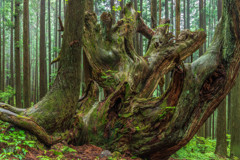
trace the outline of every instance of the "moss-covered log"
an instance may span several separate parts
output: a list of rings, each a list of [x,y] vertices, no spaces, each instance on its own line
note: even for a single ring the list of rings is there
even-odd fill
[[[101,17],[101,23],[97,25],[97,19],[95,13],[86,12],[84,20],[85,25],[81,26],[83,10],[78,10],[83,6],[83,1],[75,0],[69,0],[68,10],[64,29],[63,44],[61,52],[60,66],[57,78],[50,92],[36,105],[26,110],[18,110],[8,105],[0,104],[1,110],[0,119],[10,122],[35,134],[40,140],[49,145],[62,140],[76,144],[93,143],[109,149],[124,152],[130,152],[135,155],[151,159],[166,159],[190,141],[200,127],[213,112],[228,93],[232,87],[238,74],[240,57],[240,20],[240,2],[236,0],[223,0],[223,15],[217,27],[213,41],[205,54],[192,63],[183,64],[183,60],[190,56],[205,42],[206,34],[202,31],[193,31],[185,30],[180,33],[177,39],[169,31],[169,20],[162,20],[160,26],[154,31],[145,24],[139,13],[134,10],[131,3],[128,3],[124,9],[124,17],[113,26],[111,14],[103,13]],[[89,83],[84,96],[79,99],[79,91],[81,40],[83,30],[83,49],[90,68],[92,79]],[[148,50],[144,56],[140,56],[135,50],[133,44],[133,37],[137,31],[151,40]],[[168,71],[172,71],[172,80],[166,92],[161,97],[151,98],[152,94],[163,77]],[[105,99],[99,102],[97,94],[98,90],[97,85],[103,88]],[[49,137],[55,137],[54,141],[49,141]],[[14,121],[7,117],[13,116]],[[37,131],[33,131],[34,126]]]

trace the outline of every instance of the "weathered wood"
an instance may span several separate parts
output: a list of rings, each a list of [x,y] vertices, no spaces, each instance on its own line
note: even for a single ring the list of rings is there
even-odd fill
[[[76,144],[81,144],[90,142],[109,149],[124,152],[130,152],[135,155],[152,159],[166,159],[189,142],[201,126],[213,112],[228,93],[234,84],[239,69],[240,53],[240,35],[239,28],[240,2],[236,0],[224,0],[223,4],[224,8],[222,18],[216,29],[212,44],[204,55],[192,63],[182,64],[183,60],[190,56],[205,42],[206,34],[201,31],[193,31],[185,30],[180,33],[178,38],[174,38],[172,33],[169,33],[169,20],[162,20],[159,28],[155,32],[146,26],[137,12],[133,8],[129,2],[124,9],[124,18],[112,26],[110,14],[104,13],[101,17],[101,24],[97,24],[96,14],[87,12],[85,16],[85,26],[80,27],[76,25],[71,26],[68,19],[75,14],[80,15],[72,20],[80,22],[79,18],[83,13],[79,11],[81,4],[73,0],[69,0],[69,6],[74,10],[68,11],[63,39],[63,44],[58,75],[52,88],[45,98],[33,107],[20,114],[22,116],[28,117],[49,134],[54,136],[61,135],[61,140]],[[91,76],[93,83],[89,83],[87,90],[90,94],[86,93],[77,106],[79,91],[80,63],[81,28],[84,28],[83,39],[83,49],[92,71]],[[138,55],[133,45],[133,36],[138,32],[151,39],[148,51],[144,57]],[[159,97],[155,98],[150,97],[163,76],[172,70],[172,80],[166,92]],[[96,83],[104,90],[104,99],[100,102],[98,101]],[[0,119],[11,122],[9,119],[3,119],[7,113],[0,114]],[[41,132],[33,132],[38,137]],[[46,144],[49,142],[43,140]]]

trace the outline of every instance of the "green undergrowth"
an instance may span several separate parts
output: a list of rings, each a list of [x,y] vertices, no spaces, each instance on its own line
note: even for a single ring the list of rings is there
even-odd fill
[[[0,121],[0,159],[8,159],[9,157],[13,158],[14,157],[17,159],[24,159],[24,158],[28,151],[26,148],[29,147],[36,147],[36,141],[32,140],[34,141],[27,140],[26,137],[25,131],[21,130],[18,130],[13,127],[9,127],[9,124],[4,122]],[[7,128],[7,130],[9,131],[5,132]]]
[[[12,159],[19,160],[24,160],[26,156],[27,153],[30,152],[28,149],[33,148],[40,150],[42,150],[46,155],[47,151],[46,148],[41,144],[37,142],[36,138],[31,136],[24,131],[19,129],[15,129],[14,127],[10,127],[10,124],[2,121],[0,121],[0,160],[11,160],[9,159],[14,160]],[[59,160],[64,159],[64,154],[67,153],[73,153],[77,152],[77,151],[67,146],[65,146],[60,150],[62,151],[59,151],[52,149],[48,151],[54,152],[52,153],[58,157],[54,158],[51,158],[45,155],[38,156],[36,157],[40,160]],[[34,140],[29,140],[29,139],[33,139]]]
[[[61,148],[53,149],[48,150],[41,144],[37,142],[36,138],[31,136],[24,131],[10,126],[10,124],[2,121],[0,121],[0,160],[23,160],[27,159],[26,154],[28,153],[32,153],[32,149],[36,149],[41,151],[42,155],[40,155],[36,156],[37,159],[42,160],[62,160],[69,159],[65,157],[65,154],[77,154],[76,150],[68,146],[61,146]],[[122,158],[121,159],[121,154],[118,152],[114,152],[112,156],[108,157],[108,160],[120,160],[118,159],[126,160]],[[47,156],[50,151],[57,158],[52,158]],[[96,157],[96,160],[97,160],[101,158]],[[132,159],[136,159],[133,156]],[[33,139],[34,140],[29,140],[29,139]]]
[[[20,160],[25,159],[26,154],[29,152],[28,148],[36,148],[41,150],[45,153],[48,151],[35,140],[29,140],[25,131],[11,127],[8,123],[0,121],[0,160],[2,159],[6,160],[9,159],[13,159]],[[215,151],[216,141],[209,138],[199,137],[195,136],[188,144],[176,153],[177,154],[172,155],[172,158],[176,159],[199,160],[228,160],[228,158],[222,158],[218,156],[214,153]],[[54,150],[55,149],[48,150],[53,152],[53,154],[57,156],[54,160],[59,160],[64,159],[64,153],[71,153],[75,154],[76,150],[73,149],[68,146],[64,146],[60,151]],[[41,160],[53,160],[53,159],[47,156],[44,154],[41,156],[36,157]],[[228,146],[227,150],[229,156],[230,152],[230,137],[231,136],[227,135]],[[120,153],[119,154],[108,158],[110,159],[117,160]],[[238,160],[235,157],[234,160]],[[7,132],[5,132],[6,130],[7,128]]]
[[[186,146],[181,149],[175,154],[172,157],[172,158],[177,159],[198,160],[227,160],[230,158],[224,158],[220,157],[213,152],[215,152],[216,144],[216,140],[211,139],[209,138],[199,137],[195,136]],[[227,150],[229,156],[230,154],[230,137],[231,136],[227,135],[228,146]],[[237,158],[234,158],[234,160],[237,160]]]

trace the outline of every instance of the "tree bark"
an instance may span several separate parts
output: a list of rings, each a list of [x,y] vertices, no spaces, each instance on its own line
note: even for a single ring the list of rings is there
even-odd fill
[[[3,10],[2,15],[2,25],[3,23],[2,32],[3,35],[2,40],[3,38],[2,45],[2,80],[1,78],[2,82],[2,90],[4,93],[5,89],[5,82],[6,84],[5,79],[5,71],[6,73],[5,68],[5,10]],[[2,0],[3,6],[5,9],[5,0]]]
[[[115,1],[114,0],[110,0],[111,13],[112,17],[112,24],[115,24],[115,18],[116,20],[115,15],[115,10],[113,8],[115,5]]]
[[[151,0],[151,28],[153,28],[153,29],[157,27],[157,1],[155,0]]]
[[[13,63],[14,65],[13,61],[13,57],[14,59],[13,54],[13,26],[11,26],[11,35],[10,42],[11,40],[10,45],[10,68],[11,76],[10,81],[10,85],[14,90],[14,72],[13,67],[14,69]],[[13,1],[11,1],[11,20],[12,24],[14,24],[13,19]],[[14,105],[14,97],[13,95],[10,99],[10,105]]]
[[[89,143],[98,145],[113,151],[128,152],[143,158],[156,159],[166,159],[189,142],[203,124],[229,92],[233,85],[239,71],[240,51],[240,38],[239,27],[240,4],[238,0],[224,0],[223,16],[217,28],[213,41],[205,54],[192,63],[182,64],[184,60],[195,52],[205,42],[206,34],[202,31],[195,31],[183,30],[176,39],[172,40],[173,36],[169,31],[169,20],[162,21],[162,26],[154,31],[144,23],[139,13],[134,10],[132,4],[128,3],[124,10],[125,17],[112,27],[111,14],[104,12],[101,16],[101,25],[96,25],[98,19],[94,13],[86,12],[85,19],[79,15],[84,15],[84,1],[74,0],[69,1],[66,17],[59,71],[53,86],[46,96],[34,106],[23,111],[5,104],[1,104],[0,119],[14,124],[30,131],[46,144],[51,145],[61,140],[65,140],[69,143],[82,144]],[[92,68],[92,79],[86,90],[84,96],[78,99],[79,94],[81,39],[83,31],[83,48],[89,63]],[[137,32],[152,40],[144,57],[138,55],[134,48],[132,38]],[[172,80],[167,91],[160,97],[151,97],[161,78],[173,69]],[[96,83],[104,90],[105,96],[100,103],[93,92]],[[86,25],[83,26],[83,19]]]
[[[140,50],[139,55],[142,56],[143,56],[143,37],[144,36],[140,35],[140,43],[139,41],[140,45],[139,43],[140,47]],[[141,14],[140,12],[141,16],[143,15],[142,11],[143,13],[143,0],[140,0],[140,10]],[[122,0],[122,1],[123,1],[124,0]],[[160,0],[160,1],[161,1],[162,0]],[[161,16],[160,17],[161,19]],[[122,16],[122,18],[123,18],[123,17]],[[159,18],[159,20],[160,20],[160,19]]]
[[[187,29],[190,29],[190,0],[187,0]]]
[[[222,103],[220,105],[218,109],[217,122],[217,134],[216,132],[217,137],[217,141],[215,153],[222,156],[223,157],[227,157],[227,144],[226,133],[227,135],[226,128],[227,130],[226,121],[226,99],[224,99]],[[222,15],[222,0],[218,0],[218,19],[220,19]]]
[[[89,0],[85,1],[85,3],[86,6],[85,7],[87,11],[89,11],[93,12],[93,8],[94,4],[93,6],[93,0]]]
[[[21,95],[21,81],[20,58],[20,23],[19,19],[20,15],[20,3],[19,1],[15,1],[15,35],[14,33],[15,37],[14,42],[15,43],[14,48],[15,46],[15,72],[16,78],[15,76],[16,90],[16,103],[19,108],[22,108]]]
[[[180,0],[176,0],[176,37],[177,39],[180,33]]]
[[[216,147],[215,153],[221,156],[222,157],[226,157],[227,155],[227,149],[226,132],[226,99],[224,99],[221,103],[219,107],[218,108],[217,123],[216,142],[217,142]]]
[[[48,64],[49,68],[48,73],[49,71],[49,88],[51,85],[51,53],[52,55],[51,46],[51,41],[52,43],[51,38],[51,5],[50,1],[52,0],[48,0],[48,60],[49,58],[48,62],[49,62]]]
[[[240,122],[239,124],[240,118],[240,109],[239,104],[240,106],[240,100],[238,94],[239,96],[240,84],[240,75],[237,79],[236,83],[232,90],[231,95],[231,143],[230,152],[230,156],[233,160],[234,156],[240,158],[240,146],[239,148],[240,142]]]
[[[123,11],[124,7],[124,0],[121,0],[120,3],[121,10],[120,13],[120,19],[122,19],[124,15]]]
[[[159,25],[161,22],[161,15],[162,17],[161,13],[162,9],[161,0],[159,0]],[[142,16],[142,15],[141,14],[141,16]]]
[[[203,0],[199,0],[199,28],[202,29],[203,29],[204,25],[204,21],[203,10]],[[202,56],[203,54],[203,47],[204,46],[200,47],[199,52],[199,56]]]
[[[41,4],[40,19],[40,98],[43,98],[47,92],[47,76],[46,59],[46,48],[45,25],[45,0],[41,0]]]
[[[30,63],[29,46],[29,0],[24,0],[24,7],[23,30],[23,52],[24,56],[23,61],[23,72],[24,76],[23,81],[23,92],[24,108],[26,108],[30,107]]]
[[[168,19],[169,17],[169,13],[168,4],[168,0],[165,0],[165,19]]]
[[[0,89],[2,92],[2,78],[3,80],[2,74],[3,76],[2,71],[2,23],[0,25],[0,79],[1,77],[0,82]],[[2,18],[2,13],[0,13],[0,19],[1,23],[3,21]],[[2,3],[0,0],[0,7],[2,7]]]

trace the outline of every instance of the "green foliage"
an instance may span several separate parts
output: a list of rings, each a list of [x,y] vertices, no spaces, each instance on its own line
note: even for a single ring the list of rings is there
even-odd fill
[[[76,150],[67,146],[64,146],[62,150],[62,153],[77,152]]]
[[[5,88],[5,92],[0,91],[0,97],[1,101],[7,102],[5,101],[7,101],[12,97],[13,97],[15,93],[14,89],[10,86],[8,86]]]
[[[32,147],[36,147],[36,142],[34,141],[30,141],[26,139],[26,135],[24,131],[22,130],[17,130],[14,128],[13,127],[9,129],[9,131],[5,133],[3,131],[7,129],[9,126],[9,124],[4,122],[0,121],[0,129],[1,127],[0,134],[0,143],[5,144],[8,146],[6,147],[1,149],[0,152],[0,159],[6,159],[9,157],[15,157],[18,159],[24,159],[24,158],[28,151],[24,146]]]
[[[218,156],[214,154],[216,145],[216,140],[208,139],[210,138],[205,139],[204,137],[199,137],[195,136],[189,143],[175,154],[171,157],[173,158],[180,159],[195,159],[202,160],[211,159],[222,160]],[[230,151],[230,145],[228,148],[228,154]]]
[[[121,11],[122,10],[121,6],[115,7],[117,6],[113,6],[112,9],[115,11]]]

